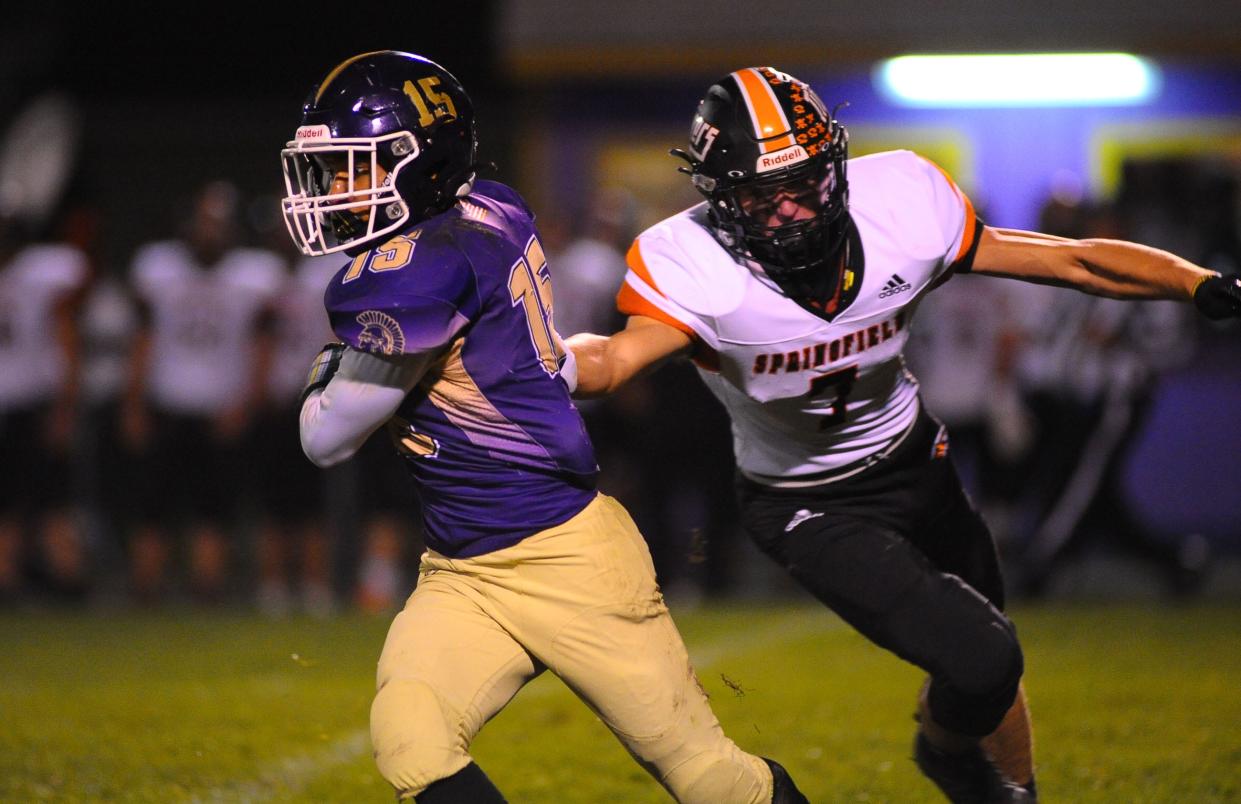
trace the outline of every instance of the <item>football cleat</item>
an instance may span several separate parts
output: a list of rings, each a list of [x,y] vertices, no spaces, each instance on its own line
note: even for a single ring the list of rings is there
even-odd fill
[[[770,768],[773,776],[773,791],[772,804],[809,804],[808,800],[797,788],[788,772],[777,762],[771,759],[763,758]]]
[[[953,804],[1036,804],[1036,797],[1030,788],[1007,781],[979,747],[961,754],[945,752],[931,745],[920,730],[915,737],[914,760],[921,772],[929,778]]]

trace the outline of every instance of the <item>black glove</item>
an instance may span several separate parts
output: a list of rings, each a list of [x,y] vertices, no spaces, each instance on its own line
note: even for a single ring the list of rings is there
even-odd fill
[[[306,384],[301,394],[300,404],[304,404],[310,394],[325,387],[336,373],[339,367],[341,359],[347,348],[346,344],[337,342],[325,345],[315,357],[308,373]]]
[[[1241,316],[1241,275],[1217,275],[1200,282],[1194,293],[1193,300],[1199,311],[1209,319],[1216,320]]]

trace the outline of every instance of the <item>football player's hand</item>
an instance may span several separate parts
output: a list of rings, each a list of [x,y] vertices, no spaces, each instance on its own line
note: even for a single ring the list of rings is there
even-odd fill
[[[303,405],[306,400],[314,391],[323,389],[328,384],[339,368],[341,358],[348,347],[344,343],[337,342],[326,344],[315,357],[308,373],[306,384],[299,399]]]
[[[1209,319],[1218,320],[1228,318],[1241,317],[1241,275],[1217,275],[1203,280],[1196,289],[1193,298],[1194,303],[1200,312]]]

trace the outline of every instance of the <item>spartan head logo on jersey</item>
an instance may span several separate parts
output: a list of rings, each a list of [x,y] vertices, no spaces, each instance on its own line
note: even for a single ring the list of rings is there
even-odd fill
[[[721,244],[739,258],[759,263],[771,278],[786,288],[812,287],[830,294],[839,280],[839,254],[849,230],[847,174],[847,134],[808,84],[769,66],[741,69],[714,83],[699,104],[691,130],[689,152],[676,149],[672,153],[686,160],[693,185],[707,198],[710,221]],[[796,215],[780,209],[790,198],[797,203]]]
[[[401,354],[404,350],[405,338],[398,321],[391,316],[381,311],[371,310],[358,315],[356,320],[362,325],[362,330],[357,337],[358,348],[367,351],[386,355]]]

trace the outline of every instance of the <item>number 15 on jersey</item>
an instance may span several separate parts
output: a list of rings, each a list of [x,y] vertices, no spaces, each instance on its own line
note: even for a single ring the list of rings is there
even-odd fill
[[[559,338],[555,336],[552,317],[553,299],[550,275],[544,251],[537,237],[532,236],[526,246],[524,255],[515,262],[511,269],[508,285],[513,306],[522,305],[532,344],[546,373],[550,376],[556,376],[564,353],[559,346]]]

